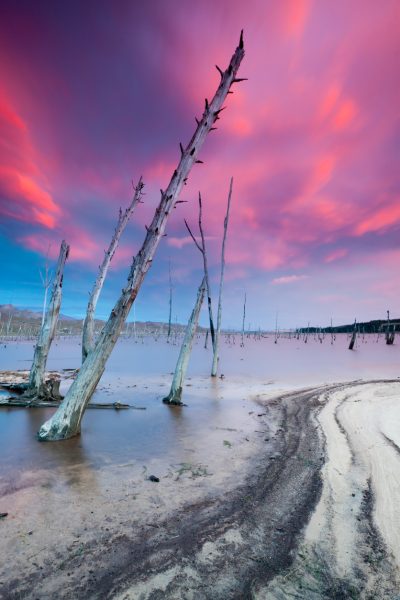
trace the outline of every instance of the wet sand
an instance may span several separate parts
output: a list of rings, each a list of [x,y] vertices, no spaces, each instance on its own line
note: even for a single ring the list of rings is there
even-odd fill
[[[254,377],[239,385],[240,378],[210,383],[208,378],[191,376],[185,398],[189,406],[181,408],[164,407],[159,401],[170,379],[167,375],[156,378],[131,380],[129,385],[148,386],[143,398],[146,417],[133,410],[130,419],[121,421],[122,439],[129,439],[129,427],[133,436],[146,424],[138,443],[145,446],[142,456],[135,448],[133,455],[125,441],[120,449],[105,437],[103,454],[90,435],[102,424],[91,416],[80,439],[56,444],[36,444],[41,449],[30,461],[24,456],[12,462],[12,470],[3,469],[0,481],[0,511],[10,515],[0,522],[1,538],[0,598],[37,598],[198,599],[372,598],[393,599],[399,597],[400,525],[397,510],[400,499],[400,427],[400,383],[396,381],[333,383],[289,392],[266,380]],[[23,422],[32,436],[47,409],[33,409]],[[125,377],[105,396],[121,393],[129,383]],[[151,419],[162,420],[162,430],[151,430]],[[158,483],[147,480],[152,473],[161,479]]]

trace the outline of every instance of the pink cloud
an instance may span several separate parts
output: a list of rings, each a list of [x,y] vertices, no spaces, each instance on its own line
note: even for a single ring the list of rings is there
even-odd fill
[[[200,156],[205,164],[196,166],[181,197],[189,202],[180,205],[170,218],[165,246],[185,273],[202,265],[187,263],[190,240],[182,224],[185,216],[194,228],[197,222],[197,192],[203,193],[204,220],[211,268],[218,266],[229,179],[234,175],[234,190],[226,253],[232,280],[247,272],[304,269],[316,264],[332,270],[337,263],[345,268],[375,252],[385,252],[378,244],[392,242],[400,220],[399,197],[398,107],[400,103],[396,60],[399,50],[398,3],[389,1],[384,6],[360,1],[327,3],[296,0],[274,3],[232,1],[219,4],[204,2],[195,7],[183,4],[177,10],[140,7],[151,26],[131,35],[131,20],[113,14],[109,46],[96,45],[96,53],[76,35],[77,54],[65,39],[55,53],[27,56],[16,44],[13,53],[3,53],[2,64],[9,60],[9,68],[0,72],[9,101],[1,102],[1,131],[6,142],[0,144],[0,184],[10,201],[2,202],[1,213],[7,222],[27,227],[18,239],[28,247],[46,253],[49,239],[56,249],[62,236],[71,243],[71,260],[92,265],[98,264],[112,234],[118,206],[128,204],[130,194],[129,181],[143,173],[146,185],[145,205],[134,215],[133,224],[114,260],[115,269],[127,265],[141,240],[159,197],[159,188],[166,186],[179,158],[179,141],[185,142],[193,132],[194,116],[199,116],[220,78],[213,64],[225,66],[242,25],[245,29],[246,55],[240,75],[250,79],[233,87],[217,130],[208,138]],[[37,28],[33,48],[49,33]],[[75,58],[73,71],[66,67],[71,52]],[[31,91],[33,80],[41,91],[40,98]],[[377,243],[366,243],[366,235]],[[34,79],[27,72],[27,60]]]
[[[276,278],[273,279],[271,283],[274,285],[284,285],[298,282],[303,280],[308,279],[309,276],[305,275],[291,275],[287,276],[283,276]]]
[[[329,253],[324,259],[325,263],[330,263],[338,260],[345,257],[348,253],[348,249],[341,248]]]
[[[49,192],[45,177],[40,168],[40,159],[31,142],[27,125],[9,102],[3,97],[0,102],[0,192],[4,199],[0,208],[0,214],[22,221],[38,223],[46,228],[53,229],[62,211]]]
[[[386,206],[378,207],[370,212],[372,213],[362,219],[355,227],[355,235],[360,236],[370,232],[384,233],[387,228],[391,226],[400,224],[400,198],[395,198]]]
[[[191,237],[188,235],[189,236],[181,237],[168,237],[167,242],[168,245],[175,248],[181,249],[187,245],[193,244],[194,243]]]

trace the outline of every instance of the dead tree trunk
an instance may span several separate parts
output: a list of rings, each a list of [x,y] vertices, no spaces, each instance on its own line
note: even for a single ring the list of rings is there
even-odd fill
[[[353,350],[356,341],[357,331],[357,326],[356,321],[355,319],[354,327],[350,342],[349,346],[349,350]]]
[[[199,191],[199,219],[198,221],[201,238],[201,246],[197,241],[190,228],[186,220],[185,219],[185,224],[187,229],[195,244],[201,253],[203,258],[203,265],[206,284],[207,298],[208,311],[209,315],[210,331],[213,351],[215,347],[215,332],[212,309],[211,289],[210,284],[208,270],[207,252],[206,251],[205,238],[202,223],[202,201],[201,194]]]
[[[39,272],[42,282],[44,289],[44,295],[42,313],[41,326],[43,327],[44,323],[47,305],[48,290],[49,290],[51,283],[51,277],[49,271],[49,266],[48,261],[50,248],[50,244],[46,254],[46,259],[44,271],[39,270]]]
[[[385,340],[387,345],[393,345],[395,337],[395,326],[394,324],[392,328],[393,330],[394,331],[390,332],[390,314],[388,309],[387,314],[387,324],[385,336]]]
[[[40,330],[38,340],[35,349],[28,385],[24,395],[34,398],[47,398],[58,394],[58,389],[51,389],[45,382],[45,371],[49,350],[55,334],[61,303],[62,295],[63,273],[64,268],[69,252],[69,246],[62,240],[52,291],[50,302],[43,325]]]
[[[142,185],[142,181],[140,178],[139,183],[135,189],[134,195],[131,203],[124,213],[120,207],[118,222],[113,236],[107,251],[105,251],[103,262],[99,268],[99,272],[90,295],[83,327],[82,342],[82,363],[94,346],[94,317],[97,304],[110,264],[117,248],[122,234],[127,225],[129,220],[137,205],[140,201]]]
[[[205,338],[204,349],[207,349],[207,345],[208,341],[209,330],[207,329]]]
[[[171,266],[169,262],[169,317],[168,324],[167,341],[169,342],[170,337],[171,333],[171,329],[172,311],[172,285],[171,270]]]
[[[385,340],[386,344],[389,344],[390,330],[390,313],[388,309],[387,312],[387,322],[385,334]]]
[[[211,102],[205,101],[205,107],[201,120],[197,122],[197,129],[185,150],[181,145],[181,157],[178,165],[165,192],[161,192],[161,199],[157,208],[143,244],[133,261],[126,286],[114,307],[107,322],[104,327],[94,348],[87,357],[77,377],[71,386],[64,400],[54,415],[39,429],[38,438],[43,441],[53,441],[69,438],[79,433],[82,418],[87,405],[91,398],[104,371],[106,363],[117,341],[118,337],[153,259],[154,254],[163,235],[171,211],[176,205],[182,187],[186,181],[188,176],[208,133],[213,129],[221,111],[225,100],[232,84],[239,81],[236,75],[244,55],[243,38],[241,33],[240,41],[226,71],[219,70],[222,79]]]
[[[222,317],[222,297],[225,263],[225,248],[227,231],[229,219],[230,206],[232,193],[233,181],[231,177],[226,214],[224,221],[224,232],[222,244],[221,259],[221,270],[219,292],[217,320],[217,328],[215,338],[215,343],[213,349],[213,359],[211,375],[213,377],[217,377],[218,364],[219,358],[218,354],[219,350],[219,342]]]
[[[241,338],[241,342],[240,346],[243,347],[244,347],[244,338],[245,326],[246,308],[246,294],[245,292],[244,299],[243,312],[242,329]]]
[[[182,388],[185,378],[187,369],[192,348],[194,337],[196,333],[201,307],[203,302],[206,285],[204,276],[201,284],[198,290],[196,302],[190,317],[182,344],[175,371],[169,395],[163,399],[163,402],[167,404],[182,405]]]

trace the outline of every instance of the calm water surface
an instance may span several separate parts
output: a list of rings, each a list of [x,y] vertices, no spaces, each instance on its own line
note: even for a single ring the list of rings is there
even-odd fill
[[[188,444],[194,446],[203,444],[212,428],[249,427],[250,423],[246,421],[247,409],[243,411],[243,401],[250,384],[257,380],[273,389],[279,390],[337,381],[382,378],[397,378],[400,374],[400,346],[386,346],[382,337],[377,341],[376,335],[366,336],[353,352],[347,350],[347,336],[341,335],[332,346],[328,337],[321,344],[311,336],[306,344],[300,340],[279,339],[276,345],[272,336],[260,340],[246,339],[243,349],[238,336],[235,344],[223,343],[221,351],[221,371],[225,376],[224,380],[211,383],[208,375],[211,364],[211,350],[204,350],[204,339],[199,339],[193,351],[188,376],[184,400],[189,406],[182,408],[167,407],[160,402],[168,390],[179,350],[178,346],[148,339],[136,343],[133,339],[121,339],[111,356],[95,397],[98,402],[126,402],[147,408],[143,410],[116,411],[112,410],[87,410],[82,427],[82,435],[72,440],[51,444],[37,443],[35,436],[40,426],[52,413],[53,409],[0,409],[0,447],[1,457],[0,474],[9,478],[12,473],[43,469],[50,470],[82,464],[95,469],[105,464],[120,463],[131,459],[144,462],[168,454],[170,460],[179,460]],[[0,347],[0,369],[29,369],[33,351],[33,343],[22,342]],[[79,366],[81,349],[76,339],[54,343],[49,360],[48,369],[74,368]],[[228,393],[235,389],[237,393]]]

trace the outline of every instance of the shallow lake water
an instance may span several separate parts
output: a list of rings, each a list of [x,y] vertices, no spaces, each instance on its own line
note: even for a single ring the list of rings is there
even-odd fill
[[[249,397],[256,395],[255,390],[264,389],[268,395],[291,389],[332,382],[366,379],[397,378],[400,374],[400,346],[386,346],[383,336],[367,335],[359,340],[355,351],[349,351],[347,335],[339,335],[332,345],[329,336],[321,343],[311,335],[305,344],[303,340],[280,338],[275,345],[273,335],[259,340],[246,338],[244,348],[240,347],[240,337],[224,339],[221,350],[220,372],[224,374],[223,380],[211,381],[208,375],[211,364],[211,351],[204,349],[204,336],[199,337],[193,350],[183,399],[187,407],[166,407],[161,401],[168,391],[179,348],[179,344],[167,344],[165,340],[143,339],[121,339],[114,350],[94,398],[98,402],[126,402],[146,410],[87,410],[82,425],[82,434],[75,439],[53,444],[37,443],[35,436],[40,426],[52,413],[53,409],[0,408],[0,450],[2,458],[0,472],[10,482],[13,473],[43,469],[47,470],[82,465],[95,469],[132,460],[145,464],[157,459],[169,462],[182,462],[190,459],[190,453],[196,451],[196,456],[206,458],[230,429],[245,432],[253,427]],[[0,347],[0,370],[29,369],[33,352],[33,342],[12,342]],[[54,342],[47,368],[60,370],[78,368],[80,360],[80,343],[75,338]]]

